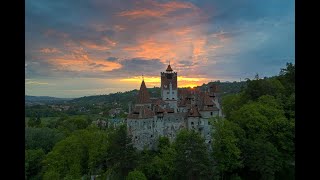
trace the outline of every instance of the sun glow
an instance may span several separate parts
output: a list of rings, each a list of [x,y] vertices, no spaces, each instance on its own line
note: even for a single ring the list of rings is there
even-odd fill
[[[160,87],[161,81],[160,77],[150,76],[144,76],[142,79],[142,76],[136,76],[134,77],[122,79],[119,81],[131,83],[135,83],[140,84],[143,78],[147,86],[151,87],[153,86]],[[194,87],[202,85],[204,83],[208,82],[208,79],[206,78],[195,78],[180,76],[178,76],[178,87],[189,87],[194,88]]]

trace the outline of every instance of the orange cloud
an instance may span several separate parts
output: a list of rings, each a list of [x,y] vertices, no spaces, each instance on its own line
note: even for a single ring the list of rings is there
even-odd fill
[[[87,48],[94,50],[103,51],[111,49],[105,45],[99,45],[95,43],[88,41],[80,41],[80,44],[86,47]]]
[[[200,38],[202,39],[196,39],[193,43],[193,56],[197,56],[196,57],[203,55],[205,53],[206,53],[205,47],[206,43],[206,39],[204,38]]]
[[[56,48],[41,48],[40,51],[42,53],[48,54],[55,53],[60,53],[61,51]]]
[[[160,17],[166,14],[167,12],[160,11],[156,11],[147,9],[140,9],[142,10],[137,10],[125,11],[118,14],[120,16],[126,16],[132,18],[150,17]]]
[[[46,58],[48,62],[56,67],[56,69],[62,70],[82,72],[92,72],[107,71],[111,71],[115,69],[121,68],[121,64],[115,62],[111,62],[107,61],[102,58],[97,57],[88,53],[86,49],[84,49],[81,45],[86,46],[84,47],[98,50],[96,49],[102,50],[100,49],[105,47],[104,46],[100,46],[84,41],[80,43],[80,45],[79,45],[72,41],[68,41],[65,43],[66,51],[61,55],[52,57],[52,56],[48,57],[44,57],[42,58]]]
[[[112,70],[120,68],[121,66],[119,63],[111,62],[103,60],[95,59],[77,59],[60,57],[61,58],[58,58],[50,59],[49,62],[54,65],[57,69],[64,70],[82,72],[91,72],[108,71],[112,71]]]
[[[113,26],[102,24],[91,24],[91,26],[90,24],[91,28],[98,32],[104,32],[102,31],[112,30],[118,32],[122,31],[126,29],[124,26],[125,25],[113,25]]]
[[[134,57],[142,57],[148,59],[156,59],[154,58],[161,59],[172,59],[178,56],[177,55],[174,50],[173,52],[172,50],[175,46],[173,44],[165,42],[157,41],[159,40],[149,39],[151,40],[147,40],[139,42],[135,45],[130,47],[126,47],[122,50],[129,51],[133,54]]]
[[[135,18],[152,17],[157,17],[159,18],[167,15],[170,13],[180,9],[187,9],[198,10],[198,8],[191,3],[185,2],[181,2],[173,1],[164,3],[160,3],[155,1],[149,1],[144,5],[151,6],[147,8],[140,8],[140,9],[124,11],[117,14],[119,16],[123,16],[135,19]]]

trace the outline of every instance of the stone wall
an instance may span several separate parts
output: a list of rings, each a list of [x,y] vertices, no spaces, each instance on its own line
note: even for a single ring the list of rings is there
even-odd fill
[[[170,141],[173,141],[176,137],[177,132],[182,129],[186,128],[185,113],[176,113],[172,114],[165,114],[161,119],[156,116],[154,118],[144,119],[127,119],[127,126],[129,134],[132,136],[132,140],[135,147],[140,150],[144,148],[155,148],[156,144],[155,144],[160,136],[168,137]]]

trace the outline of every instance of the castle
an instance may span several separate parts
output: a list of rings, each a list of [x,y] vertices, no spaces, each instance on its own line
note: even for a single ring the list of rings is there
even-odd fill
[[[178,75],[172,70],[170,63],[165,72],[161,72],[161,98],[150,98],[145,82],[142,80],[136,103],[132,109],[129,105],[129,113],[127,117],[127,122],[128,134],[131,135],[133,144],[137,149],[141,150],[145,148],[152,149],[156,147],[157,140],[161,136],[168,137],[171,142],[176,138],[177,132],[181,129],[185,129],[198,131],[205,138],[205,142],[209,144],[211,143],[211,126],[208,122],[208,119],[213,116],[222,116],[221,108],[217,94],[217,86],[213,84],[210,87],[203,91],[196,89],[178,89],[177,79]]]

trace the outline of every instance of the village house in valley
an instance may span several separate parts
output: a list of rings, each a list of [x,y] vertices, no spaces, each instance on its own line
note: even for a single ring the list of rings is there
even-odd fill
[[[208,118],[215,116],[222,116],[221,108],[217,94],[217,86],[213,84],[203,91],[196,89],[178,89],[178,75],[176,71],[175,73],[169,64],[165,72],[161,72],[161,98],[151,98],[148,92],[144,80],[142,80],[136,103],[134,106],[129,105],[129,113],[127,119],[127,123],[128,133],[132,138],[133,143],[136,148],[141,150],[144,148],[151,149],[156,147],[156,143],[159,137],[162,136],[168,137],[170,141],[175,139],[178,131],[182,129],[194,130],[200,132],[205,139],[205,143],[211,143],[211,126],[208,122]]]

